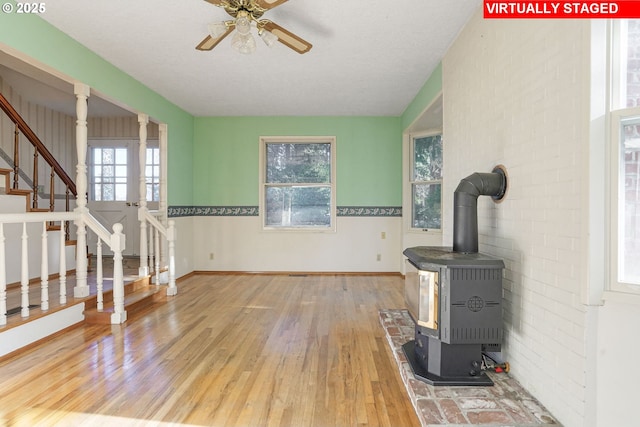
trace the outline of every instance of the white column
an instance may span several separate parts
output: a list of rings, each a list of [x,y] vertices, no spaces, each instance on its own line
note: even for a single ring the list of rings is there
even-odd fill
[[[146,189],[146,177],[145,173],[146,159],[147,127],[149,119],[147,114],[138,114],[139,128],[139,190],[139,195],[140,199],[138,211],[138,218],[140,222],[140,257],[139,276],[145,276],[149,275],[148,253],[148,244],[146,214],[147,210]]]
[[[87,167],[86,163],[87,151],[87,120],[88,106],[87,101],[90,94],[90,86],[77,82],[74,86],[74,92],[76,96],[76,113],[77,117],[76,126],[76,146],[77,154],[76,183],[77,194],[75,211],[80,214],[75,222],[77,228],[76,267],[76,285],[74,289],[74,295],[76,298],[89,296],[89,288],[87,282],[87,248],[86,227],[82,215],[88,212],[86,195],[87,191]]]
[[[165,227],[168,227],[168,193],[167,188],[168,154],[168,126],[164,122],[159,125],[159,138],[160,160],[160,193],[159,210],[161,214],[160,221]],[[162,239],[160,254],[160,264],[163,268],[168,266],[168,245],[166,239]]]

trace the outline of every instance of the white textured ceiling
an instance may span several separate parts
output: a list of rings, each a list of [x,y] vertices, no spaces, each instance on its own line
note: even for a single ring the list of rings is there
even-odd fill
[[[156,0],[57,0],[46,3],[47,9],[42,18],[194,116],[400,116],[427,79],[463,26],[480,5],[482,0],[291,0],[267,12],[264,16],[313,44],[311,51],[301,55],[278,43],[270,49],[257,38],[257,51],[250,55],[239,54],[230,47],[230,36],[209,52],[196,51],[195,46],[206,36],[208,23],[229,19],[225,11],[203,0],[160,1]]]

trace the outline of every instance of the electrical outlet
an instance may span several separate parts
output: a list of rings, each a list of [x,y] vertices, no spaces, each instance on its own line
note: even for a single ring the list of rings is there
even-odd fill
[[[212,260],[214,260],[214,253],[210,253],[209,255],[209,259]]]
[[[381,239],[386,239],[386,232],[382,231],[384,232],[381,232]]]
[[[381,254],[377,254],[377,258],[376,256],[377,261],[381,261]]]

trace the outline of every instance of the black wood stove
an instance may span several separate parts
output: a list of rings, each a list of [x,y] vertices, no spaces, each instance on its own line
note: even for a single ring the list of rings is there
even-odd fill
[[[483,351],[500,351],[502,339],[502,276],[504,261],[478,252],[477,221],[477,196],[490,195],[497,200],[501,200],[506,191],[506,174],[503,167],[498,167],[491,173],[476,173],[461,181],[454,195],[454,244],[452,248],[442,247],[415,247],[406,249],[403,253],[406,257],[405,299],[409,312],[415,323],[415,339],[403,345],[403,349],[416,377],[434,385],[493,385],[492,381],[481,369]]]

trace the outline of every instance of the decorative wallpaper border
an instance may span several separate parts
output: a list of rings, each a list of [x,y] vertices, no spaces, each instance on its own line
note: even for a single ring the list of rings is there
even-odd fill
[[[172,206],[168,208],[168,217],[209,216],[259,216],[259,206]],[[342,217],[402,217],[402,207],[366,207],[350,206],[340,207],[337,207],[337,216]]]
[[[402,207],[369,207],[347,206],[343,207],[337,206],[337,216],[348,217],[402,217]]]
[[[259,210],[258,206],[228,206],[224,207],[210,206],[177,206],[168,208],[168,217],[208,216],[259,216]]]

